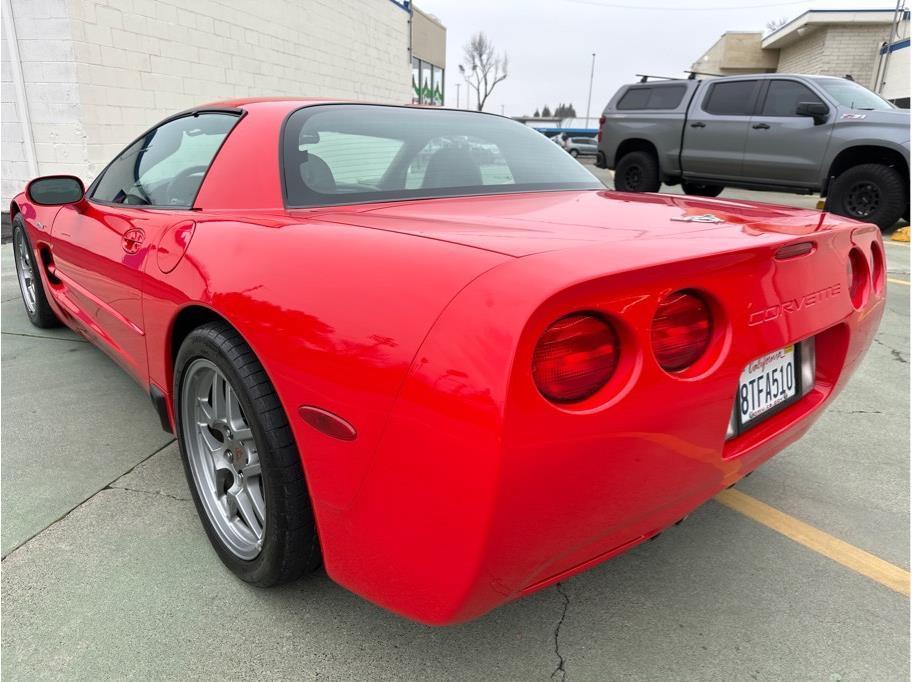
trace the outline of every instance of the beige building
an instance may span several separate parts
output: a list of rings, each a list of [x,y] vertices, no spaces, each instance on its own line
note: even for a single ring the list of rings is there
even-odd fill
[[[408,0],[333,0],[329,2],[219,0],[2,0],[2,208],[31,176],[55,173],[73,173],[88,183],[131,139],[169,114],[208,101],[251,96],[306,96],[400,103],[412,101],[412,55],[429,65],[429,86],[439,85],[441,104],[446,33],[440,22],[418,11]]]
[[[809,10],[771,33],[728,31],[692,65],[691,70],[704,75],[731,75],[762,72],[787,72],[851,77],[858,82],[902,106],[908,107],[909,93],[909,11],[881,10]]]

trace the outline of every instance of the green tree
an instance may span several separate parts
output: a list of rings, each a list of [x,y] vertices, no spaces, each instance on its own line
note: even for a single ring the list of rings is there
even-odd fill
[[[543,108],[541,113],[542,117],[551,117],[552,113],[550,109],[546,104]]]

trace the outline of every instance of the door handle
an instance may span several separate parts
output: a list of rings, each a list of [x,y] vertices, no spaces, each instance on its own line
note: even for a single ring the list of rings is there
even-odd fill
[[[134,228],[128,230],[123,234],[122,241],[122,247],[125,252],[129,254],[136,254],[144,239],[144,232],[140,229]]]
[[[691,127],[696,128],[705,128],[706,124],[705,123],[701,121],[696,121],[698,122],[690,123]]]
[[[763,130],[770,129],[769,125],[765,123],[757,123],[752,126],[753,129]]]

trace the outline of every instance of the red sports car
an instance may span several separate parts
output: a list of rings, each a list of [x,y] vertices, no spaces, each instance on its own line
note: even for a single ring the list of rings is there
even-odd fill
[[[608,192],[586,169],[538,132],[499,116],[464,111],[285,99],[223,102],[183,112],[145,132],[106,167],[87,190],[74,176],[38,177],[11,204],[18,276],[27,314],[39,328],[63,322],[101,347],[148,391],[164,428],[177,434],[190,488],[205,530],[220,558],[243,580],[262,586],[293,580],[323,562],[332,579],[381,606],[428,624],[461,622],[599,563],[654,536],[804,434],[846,382],[869,346],[884,309],[884,252],[877,227],[822,213],[745,202]]]

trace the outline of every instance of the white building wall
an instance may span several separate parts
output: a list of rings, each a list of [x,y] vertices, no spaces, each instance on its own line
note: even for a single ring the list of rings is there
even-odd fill
[[[386,0],[94,0],[11,0],[19,38],[40,173],[71,172],[89,182],[124,145],[164,116],[197,104],[234,97],[293,95],[404,103],[410,100],[409,14]],[[4,138],[3,206],[26,179],[17,177],[19,160],[16,148],[10,149],[10,182],[6,174],[7,151]],[[4,103],[4,137],[7,107]]]
[[[780,50],[777,71],[785,73],[802,73],[837,76],[852,75],[855,80],[866,87],[872,88],[874,73],[880,45],[889,36],[889,27],[884,25],[852,25],[846,24],[817,28],[811,34]]]

